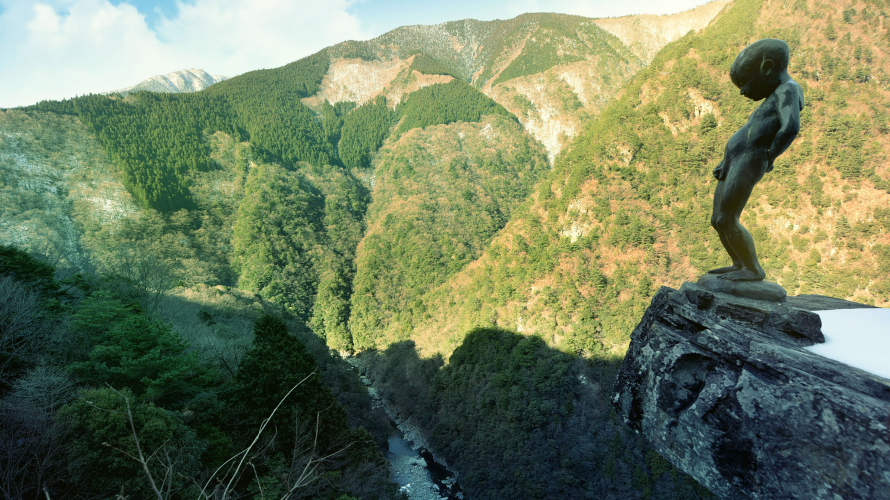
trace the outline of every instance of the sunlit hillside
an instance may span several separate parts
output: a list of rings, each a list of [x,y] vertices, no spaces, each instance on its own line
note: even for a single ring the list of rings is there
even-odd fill
[[[742,97],[727,75],[739,50],[761,37],[784,38],[792,48],[790,73],[806,93],[800,136],[755,190],[741,220],[753,234],[767,277],[793,294],[814,293],[890,307],[890,85],[887,0],[738,0],[712,3],[681,14],[597,20],[558,14],[526,14],[510,20],[403,27],[366,42],[344,42],[277,69],[254,71],[188,94],[95,95],[0,112],[0,239],[0,296],[0,305],[17,313],[0,317],[0,488],[15,484],[17,498],[43,491],[29,481],[35,455],[56,466],[39,484],[85,496],[152,495],[151,474],[180,489],[164,498],[201,497],[191,486],[251,442],[258,427],[303,376],[308,377],[279,415],[248,469],[228,476],[237,497],[306,486],[292,496],[336,500],[399,498],[382,454],[392,429],[380,405],[457,474],[467,499],[607,498],[662,499],[713,498],[708,491],[675,469],[616,419],[608,397],[631,332],[659,286],[676,287],[728,261],[709,222],[716,167],[727,141],[758,106]],[[135,438],[168,458],[145,467],[111,447],[136,456]],[[321,463],[309,487],[298,471],[307,464]],[[373,387],[366,391],[346,357]],[[313,442],[310,419],[323,437]]]
[[[791,294],[818,293],[887,307],[890,298],[890,282],[887,277],[890,223],[887,158],[888,144],[888,32],[882,4],[801,1],[778,4],[736,0],[727,13],[699,35],[690,35],[668,46],[622,90],[622,96],[593,121],[557,162],[553,174],[538,186],[527,210],[512,220],[477,262],[423,299],[435,315],[413,335],[426,350],[447,351],[470,326],[489,323],[544,337],[550,344],[574,352],[623,354],[630,331],[658,286],[675,286],[727,261],[709,221],[714,180],[711,174],[730,135],[742,126],[757,105],[741,97],[728,78],[728,67],[739,50],[756,39],[773,36],[787,40],[792,48],[790,73],[803,87],[807,101],[799,137],[755,190],[742,221],[752,231],[768,278],[782,284]]]

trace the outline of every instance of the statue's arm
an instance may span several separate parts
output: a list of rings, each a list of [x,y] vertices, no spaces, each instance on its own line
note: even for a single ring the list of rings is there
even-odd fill
[[[777,108],[780,127],[767,153],[768,163],[767,173],[772,170],[775,159],[783,153],[789,147],[796,137],[800,129],[800,112],[803,106],[802,90],[795,82],[791,81],[780,86],[776,91],[778,102]]]
[[[725,159],[721,160],[717,167],[714,168],[712,172],[713,176],[719,181],[725,180],[726,176],[726,172],[724,166]]]

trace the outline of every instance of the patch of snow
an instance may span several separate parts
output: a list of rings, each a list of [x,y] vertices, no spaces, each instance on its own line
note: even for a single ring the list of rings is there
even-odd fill
[[[865,308],[861,309],[851,309],[816,311],[822,321],[822,331],[826,339],[825,343],[807,347],[810,352],[869,372],[884,378],[890,379],[890,309],[878,308]]]
[[[142,90],[146,90],[154,92],[171,93],[179,93],[196,92],[204,89],[214,84],[228,79],[228,77],[217,75],[211,75],[201,69],[192,68],[173,72],[165,75],[155,75],[143,81],[136,85],[104,93],[106,94],[117,93],[125,94]]]

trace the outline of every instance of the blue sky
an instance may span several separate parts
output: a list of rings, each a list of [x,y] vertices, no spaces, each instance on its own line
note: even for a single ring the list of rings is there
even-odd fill
[[[134,6],[140,13],[144,15],[147,23],[151,28],[155,27],[160,20],[162,15],[168,18],[174,17],[178,11],[175,0],[165,0],[161,1],[153,0],[131,0],[127,1],[117,0],[112,0],[111,4],[117,6],[123,3],[128,3]]]
[[[427,2],[405,0],[0,0],[0,108],[28,105],[44,99],[57,99],[127,87],[152,76],[189,68],[201,68],[213,74],[232,76],[255,69],[278,67],[344,40],[373,38],[399,26],[414,24],[433,24],[467,18],[484,20],[507,19],[525,12],[560,12],[592,17],[612,17],[639,13],[670,14],[708,3],[704,0],[454,0]]]

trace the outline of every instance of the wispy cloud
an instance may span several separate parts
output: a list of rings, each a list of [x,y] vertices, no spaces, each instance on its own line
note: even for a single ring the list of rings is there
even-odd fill
[[[27,105],[43,99],[57,99],[110,90],[134,84],[150,76],[193,67],[228,76],[259,68],[280,66],[343,40],[367,38],[358,19],[347,11],[352,3],[348,0],[197,0],[192,3],[179,3],[175,18],[161,18],[154,30],[148,26],[142,13],[128,3],[112,4],[106,0],[50,0],[36,3],[28,0],[0,0],[0,107]]]

